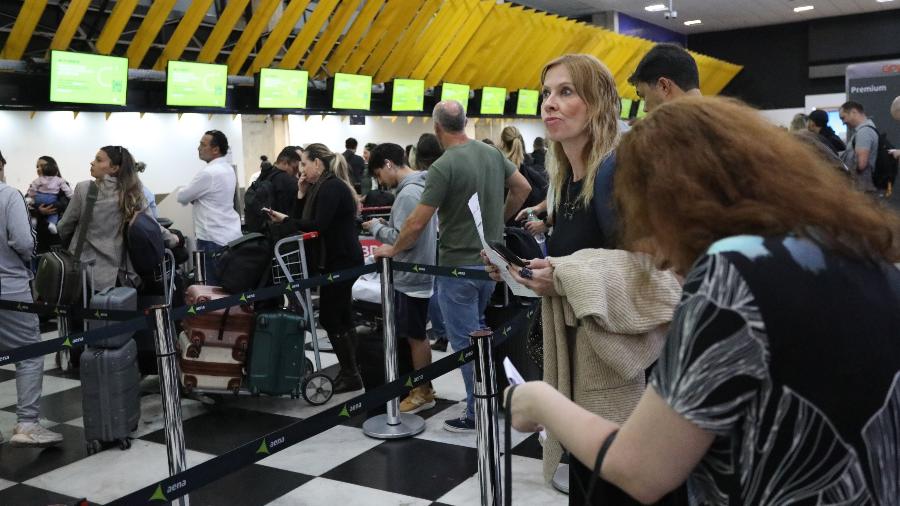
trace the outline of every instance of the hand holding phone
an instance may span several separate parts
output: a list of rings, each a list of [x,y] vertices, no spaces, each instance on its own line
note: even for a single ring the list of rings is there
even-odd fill
[[[519,257],[514,253],[504,244],[500,242],[493,241],[489,244],[493,250],[511,264],[520,267],[527,267],[527,262]]]

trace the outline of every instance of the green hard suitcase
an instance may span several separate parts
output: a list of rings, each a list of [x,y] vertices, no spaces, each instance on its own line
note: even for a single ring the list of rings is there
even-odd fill
[[[277,396],[290,394],[292,398],[300,398],[301,380],[312,372],[308,367],[303,347],[306,325],[306,319],[289,311],[269,311],[259,313],[256,317],[256,324],[250,347],[247,384],[251,393]]]

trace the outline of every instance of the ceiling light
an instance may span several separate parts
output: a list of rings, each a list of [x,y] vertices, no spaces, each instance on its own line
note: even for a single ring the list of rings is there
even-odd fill
[[[689,26],[694,25],[698,25],[702,23],[702,21],[698,19],[694,20],[686,21],[685,20],[684,25]]]
[[[649,12],[658,12],[667,10],[667,7],[663,4],[654,4],[645,7],[645,10]]]
[[[878,3],[884,3],[894,1],[892,0],[877,0]]]
[[[812,10],[814,9],[814,6],[810,5],[806,5],[808,6],[804,6],[796,7],[792,10],[797,13]]]

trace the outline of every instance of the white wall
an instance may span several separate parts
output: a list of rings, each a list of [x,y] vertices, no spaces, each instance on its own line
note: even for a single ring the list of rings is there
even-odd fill
[[[340,152],[344,150],[344,142],[347,137],[355,137],[359,143],[358,154],[362,154],[362,147],[367,143],[393,142],[402,146],[416,143],[422,133],[433,133],[431,117],[412,117],[411,121],[406,117],[366,117],[366,125],[350,125],[348,116],[311,116],[293,115],[288,118],[289,137],[291,144],[304,145],[316,142],[324,143],[333,151]],[[534,136],[544,136],[544,128],[540,120],[503,120],[502,126],[500,120],[494,119],[490,122],[480,118],[477,123],[474,118],[469,120],[466,131],[469,136],[475,138],[491,137],[495,142],[499,140],[500,131],[506,124],[513,124],[520,128],[525,139],[527,150],[530,151]],[[491,125],[489,132],[493,135],[482,135],[484,125]],[[476,124],[478,132],[476,136]]]
[[[847,97],[845,93],[833,93],[829,94],[806,95],[805,99],[805,107],[807,111],[810,111],[821,108],[826,109],[835,109],[841,106],[845,102],[847,101]]]
[[[788,128],[794,116],[799,113],[809,113],[805,109],[801,107],[795,108],[778,109],[766,110],[761,110],[760,114],[776,125]]]
[[[204,164],[197,157],[197,144],[204,131],[218,129],[225,133],[231,143],[232,159],[238,166],[239,179],[243,179],[243,154],[240,116],[185,113],[180,119],[177,114],[146,113],[142,118],[139,113],[112,113],[107,120],[105,113],[79,113],[77,118],[69,111],[36,112],[32,118],[32,112],[0,111],[0,150],[7,161],[6,182],[24,192],[35,177],[35,164],[38,156],[49,155],[56,159],[65,178],[73,184],[89,178],[90,163],[99,148],[106,145],[123,145],[139,160],[147,163],[147,170],[140,178],[155,193],[162,194],[186,184]]]

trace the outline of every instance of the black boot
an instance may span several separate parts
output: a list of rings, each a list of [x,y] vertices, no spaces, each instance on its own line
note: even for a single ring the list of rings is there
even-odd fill
[[[355,330],[328,336],[331,342],[341,368],[339,373],[334,380],[334,394],[360,390],[363,386],[361,377],[358,369],[356,357],[356,341]]]

